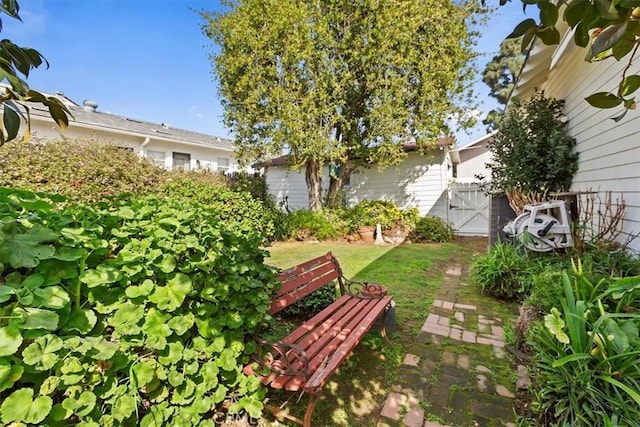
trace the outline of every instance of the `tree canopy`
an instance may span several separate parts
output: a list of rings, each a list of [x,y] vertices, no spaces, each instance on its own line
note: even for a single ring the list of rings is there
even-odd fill
[[[520,47],[521,41],[518,39],[505,39],[500,45],[499,53],[488,62],[483,71],[482,76],[483,82],[489,86],[490,90],[489,95],[497,100],[499,104],[505,106],[507,103],[524,60],[524,56],[521,52]],[[495,109],[489,112],[483,123],[488,126],[488,131],[493,130],[503,113]]]
[[[462,2],[427,0],[238,0],[224,2],[227,9],[221,13],[204,13],[204,31],[220,48],[212,55],[227,126],[233,131],[240,159],[249,162],[287,153],[291,168],[305,169],[311,209],[321,207],[321,170],[327,164],[334,165],[327,200],[330,205],[338,200],[344,182],[354,170],[376,164],[381,167],[399,163],[405,157],[404,144],[411,141],[424,150],[433,145],[437,138],[451,134],[450,117],[464,117],[464,111],[472,105],[471,86],[474,75],[474,36],[468,27],[480,10],[476,1]],[[460,119],[460,126],[471,124]]]
[[[25,102],[32,102],[39,103],[47,107],[51,116],[58,125],[63,128],[68,125],[68,116],[70,112],[60,100],[54,97],[48,97],[34,90],[30,89],[25,80],[32,69],[37,68],[44,64],[48,69],[49,64],[43,56],[37,50],[27,47],[21,47],[6,38],[0,41],[0,82],[7,82],[10,87],[3,87],[4,91],[0,91],[0,103],[3,117],[0,134],[0,146],[16,138],[20,128],[21,118],[25,120],[27,127],[23,137],[29,139],[29,128],[30,122],[29,109]],[[21,21],[19,14],[19,3],[15,0],[3,0],[0,4],[0,32],[2,28],[2,14]]]

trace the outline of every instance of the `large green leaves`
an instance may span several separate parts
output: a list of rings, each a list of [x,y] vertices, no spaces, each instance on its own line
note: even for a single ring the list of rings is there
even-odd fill
[[[29,207],[37,210],[37,214],[25,214],[27,219],[14,222],[20,234],[36,229],[40,219],[56,236],[55,240],[38,242],[33,248],[52,246],[52,255],[44,259],[33,258],[34,268],[15,267],[7,260],[0,261],[4,280],[0,288],[0,309],[5,309],[5,320],[0,329],[0,390],[3,400],[0,415],[3,423],[77,423],[84,425],[140,424],[139,415],[149,401],[164,425],[177,425],[188,419],[195,424],[230,392],[260,400],[261,392],[241,385],[241,367],[247,356],[243,346],[235,345],[245,331],[245,320],[261,325],[268,316],[254,306],[266,304],[273,283],[274,272],[261,264],[264,254],[257,246],[258,239],[224,231],[213,213],[199,206],[150,198],[141,201],[115,202],[115,206],[72,206],[62,213],[33,197],[21,208],[22,198],[8,202],[0,190],[0,221],[6,223]],[[216,295],[216,307],[201,296],[204,284],[214,286],[214,279],[227,283],[225,291]],[[195,323],[198,318],[212,320],[204,337]],[[210,354],[221,354],[202,368],[203,358],[210,359]],[[22,405],[19,409],[8,406],[7,402]],[[257,409],[250,404],[244,410]]]
[[[38,424],[44,420],[51,410],[53,402],[49,396],[40,396],[33,400],[34,390],[29,388],[22,388],[9,395],[0,407],[0,417],[3,423],[8,424],[12,422],[21,422],[33,424]]]
[[[191,280],[188,276],[182,273],[177,273],[173,278],[168,281],[166,286],[157,286],[154,293],[149,298],[149,300],[157,304],[160,309],[171,312],[180,307],[185,298],[192,289]]]
[[[32,268],[36,266],[41,260],[52,257],[56,251],[51,245],[43,245],[43,243],[52,241],[57,239],[57,235],[39,224],[35,224],[32,228],[22,231],[14,220],[4,221],[0,220],[0,262],[6,262],[15,268],[23,267]]]
[[[47,370],[53,367],[59,359],[58,351],[63,348],[63,340],[54,335],[44,335],[46,336],[39,337],[32,343],[26,347],[22,354],[24,362],[29,365],[33,365],[38,370]]]
[[[14,326],[7,327],[0,327],[0,357],[13,355],[19,348],[22,343],[23,339],[21,334],[18,328]]]

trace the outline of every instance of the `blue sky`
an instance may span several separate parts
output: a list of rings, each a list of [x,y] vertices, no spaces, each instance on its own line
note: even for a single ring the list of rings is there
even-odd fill
[[[176,127],[228,138],[230,133],[221,122],[222,110],[218,99],[209,55],[214,49],[213,43],[202,34],[200,27],[203,21],[197,10],[215,10],[221,6],[214,0],[20,0],[22,23],[2,15],[4,27],[1,36],[10,39],[19,45],[37,48],[50,62],[50,69],[36,69],[27,80],[32,88],[48,92],[60,91],[78,103],[90,98],[98,103],[98,110],[158,123],[167,123]],[[497,50],[500,42],[524,17],[521,2],[516,0],[495,12],[486,27],[482,29],[482,37],[477,49],[486,55],[479,60],[480,71]],[[485,101],[480,107],[482,116],[496,105],[487,95],[489,90],[477,77],[476,91],[480,99]],[[471,141],[484,133],[481,125],[469,135],[458,135],[459,142]],[[490,5],[497,5],[499,1],[487,0]]]

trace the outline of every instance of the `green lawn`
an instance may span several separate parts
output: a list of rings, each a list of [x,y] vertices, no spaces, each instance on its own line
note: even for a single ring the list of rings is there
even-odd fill
[[[384,346],[377,332],[371,334],[359,345],[354,354],[339,371],[325,389],[325,393],[314,413],[314,425],[333,426],[374,426],[385,398],[392,385],[403,356],[414,341],[426,317],[448,263],[452,261],[466,263],[482,245],[465,243],[404,245],[392,247],[330,242],[316,243],[291,242],[287,243],[278,243],[266,249],[272,254],[265,263],[282,268],[287,268],[330,251],[337,257],[347,278],[360,281],[371,281],[385,285],[396,302],[397,331],[392,335],[393,347]],[[303,416],[308,397],[303,396],[299,404],[290,404],[292,413],[299,417]],[[273,400],[278,404],[288,398],[288,394],[271,393]]]

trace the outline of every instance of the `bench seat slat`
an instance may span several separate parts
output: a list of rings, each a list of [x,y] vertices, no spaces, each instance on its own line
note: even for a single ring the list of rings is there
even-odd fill
[[[369,330],[391,301],[391,297],[385,297],[379,301],[372,310],[368,312],[362,322],[346,333],[346,338],[331,356],[325,366],[311,370],[314,372],[305,385],[305,391],[310,392],[322,388],[330,375],[332,375]]]
[[[340,352],[342,360],[357,344],[362,336],[369,330],[391,301],[391,296],[379,299],[365,299],[350,297],[350,301],[345,304],[346,311],[343,317],[334,317],[334,325],[326,332],[320,335],[313,333],[315,339],[307,339],[303,340],[309,347],[305,349],[309,358],[309,366],[310,372],[315,373],[326,360],[332,361],[336,355],[336,351],[346,352],[343,356]],[[270,386],[277,389],[284,388],[290,391],[296,391],[302,388],[308,381],[301,377],[278,376],[270,379]],[[346,349],[344,343],[351,340],[354,335],[358,338]],[[331,374],[326,368],[322,371],[327,373],[327,377]],[[300,368],[300,362],[293,365]],[[265,378],[263,382],[267,383]]]
[[[320,325],[330,320],[332,315],[341,316],[349,309],[348,303],[355,304],[354,298],[348,295],[346,295],[341,297],[312,318],[308,320],[287,336],[282,341],[288,344],[293,344],[298,342],[305,335],[316,330]]]
[[[334,268],[330,268],[327,266],[328,270],[323,272],[321,277],[314,273],[306,275],[297,286],[298,286],[294,291],[276,296],[276,297],[270,307],[270,313],[274,314],[279,311],[300,300],[340,277],[338,272]],[[304,284],[307,285],[303,287],[299,287]]]

